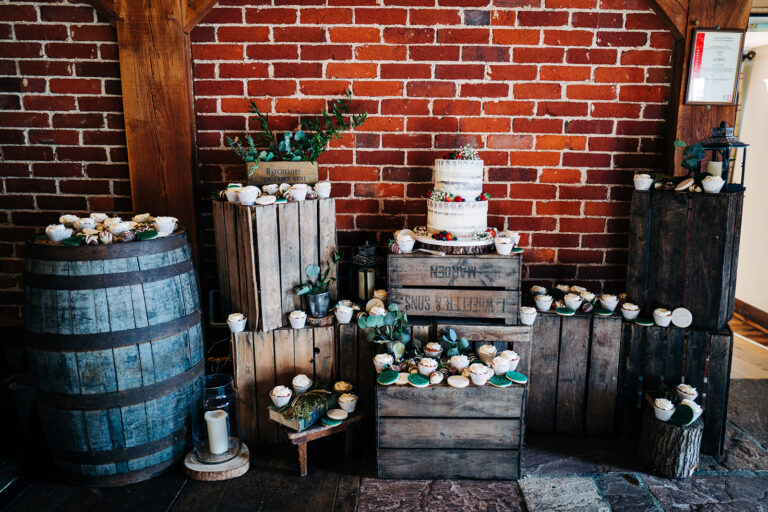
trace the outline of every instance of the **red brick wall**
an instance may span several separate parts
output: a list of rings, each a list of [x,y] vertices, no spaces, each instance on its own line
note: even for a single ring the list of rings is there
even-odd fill
[[[621,291],[625,271],[627,216],[632,170],[658,167],[669,90],[671,38],[643,0],[278,0],[222,0],[192,33],[200,168],[204,212],[211,210],[207,198],[225,182],[244,180],[245,168],[224,145],[224,135],[245,132],[247,99],[254,98],[281,129],[297,126],[299,114],[317,113],[329,97],[351,87],[357,108],[368,111],[369,121],[321,157],[321,172],[334,182],[341,242],[351,245],[367,237],[385,241],[394,229],[426,223],[424,195],[430,188],[432,161],[465,142],[479,147],[487,168],[486,190],[492,193],[489,225],[522,231],[526,265],[524,279],[548,282],[559,279]],[[0,5],[0,77],[0,111],[3,189],[0,220],[4,240],[28,235],[31,227],[48,224],[63,210],[130,210],[114,32],[87,7],[63,2],[16,2]],[[0,315],[18,315],[19,244],[1,243]],[[209,244],[203,274],[208,285],[215,285],[214,252]],[[212,244],[210,217],[205,216],[205,242]]]

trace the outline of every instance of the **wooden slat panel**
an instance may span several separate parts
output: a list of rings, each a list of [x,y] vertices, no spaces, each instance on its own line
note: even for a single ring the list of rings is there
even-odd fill
[[[685,258],[685,246],[688,212],[688,194],[660,193],[654,195],[652,205],[651,228],[649,238],[650,259],[648,285],[648,290],[653,292],[653,297],[649,296],[647,309],[651,310],[658,307],[666,307],[671,304],[678,304],[681,299],[680,292],[684,287],[685,272],[680,270]]]
[[[643,388],[645,392],[656,390],[661,382],[661,376],[663,364],[663,350],[664,344],[665,328],[656,326],[645,327],[646,333],[645,345],[643,351]]]
[[[686,383],[696,388],[701,395],[706,391],[705,379],[708,354],[708,344],[709,340],[706,332],[697,330],[690,330],[688,334],[688,339],[685,357],[685,372],[684,379]]]
[[[621,340],[621,317],[608,317],[604,318],[595,316],[593,322],[589,367],[589,377],[586,412],[586,423],[585,427],[587,435],[603,435],[612,434],[614,430],[614,422],[617,397],[619,360]]]
[[[256,243],[253,248],[258,252],[258,272],[261,289],[259,294],[260,298],[259,306],[262,330],[268,331],[282,326],[282,295],[280,277],[276,274],[280,262],[277,226],[277,208],[255,208],[255,217]]]
[[[248,283],[248,278],[246,268],[246,260],[253,254],[252,247],[251,233],[249,229],[250,213],[248,208],[238,205],[232,205],[234,221],[230,228],[235,235],[236,244],[234,248],[236,250],[238,266],[237,270],[239,285],[239,300],[240,308],[237,310],[247,315],[252,298],[251,293],[254,287]],[[257,318],[253,319],[248,316],[248,323],[252,326],[258,325]]]
[[[240,290],[240,262],[238,259],[238,246],[240,243],[240,234],[237,229],[235,205],[228,203],[223,203],[223,220],[225,232],[227,264],[230,270],[228,273],[229,283],[228,287],[231,300],[230,306],[231,310],[222,313],[228,314],[232,312],[244,312],[244,307]]]
[[[466,338],[470,341],[505,342],[530,341],[532,328],[528,326],[519,325],[515,326],[509,326],[481,323],[478,324],[466,322],[452,322],[445,320],[439,320],[436,322],[437,328],[437,334],[438,338],[447,333],[449,328],[453,328],[459,335]]]
[[[247,317],[250,329],[256,329],[259,324],[258,286],[257,282],[256,259],[254,252],[253,213],[250,207],[239,207],[238,212],[239,250],[243,250],[239,259],[240,263],[239,272],[241,276],[241,292],[243,296],[243,312]]]
[[[590,318],[586,316],[574,316],[563,320],[561,325],[560,346],[560,353],[558,366],[557,404],[556,408],[555,431],[563,433],[582,433],[584,424],[586,385],[590,323]]]
[[[242,438],[246,443],[254,446],[258,439],[257,391],[254,352],[254,341],[252,332],[232,333],[232,347],[234,378],[234,384],[237,391],[237,406]]]
[[[300,280],[302,283],[306,281],[305,268],[311,264],[318,264],[319,235],[318,220],[318,203],[315,201],[303,201],[298,203],[299,207],[300,270]]]
[[[707,397],[704,415],[705,427],[702,442],[702,452],[719,457],[722,452],[725,435],[727,415],[729,380],[733,348],[733,334],[729,333],[711,334],[709,355]]]
[[[685,330],[677,328],[668,328],[666,334],[666,340],[664,370],[664,383],[673,387],[677,386],[681,381],[683,373],[683,362],[685,338]]]
[[[320,327],[314,329],[314,368],[315,378],[322,382],[331,383],[335,375],[335,366],[336,356],[334,338],[334,328],[330,326],[328,327]]]
[[[337,249],[336,226],[336,217],[335,200],[331,199],[318,199],[318,206],[319,241],[318,248],[320,264],[322,268],[331,261],[334,253]],[[332,281],[330,288],[330,296],[331,302],[337,301],[337,281]],[[337,268],[334,268],[329,275],[337,279]]]
[[[277,207],[278,215],[279,246],[280,252],[280,265],[279,276],[274,276],[280,279],[282,294],[282,325],[288,324],[288,313],[301,308],[301,299],[292,288],[301,282],[303,273],[299,268],[301,263],[299,233],[299,215],[298,202],[281,204]]]
[[[401,387],[387,387],[377,386],[378,417],[393,416],[434,417],[486,417],[511,418],[520,417],[524,389],[521,385],[508,388],[478,387],[472,386],[462,389],[445,386],[436,386],[420,389],[407,386]]]
[[[311,379],[315,378],[313,361],[314,357],[314,339],[312,328],[306,328],[295,330],[283,328],[278,331],[286,331],[291,333],[293,338],[294,352],[295,374],[301,373],[306,375]]]
[[[212,201],[212,206],[217,263],[219,290],[219,304],[222,314],[227,314],[232,311],[229,287],[229,278],[228,273],[229,269],[227,251],[227,246],[225,222],[223,210],[223,203],[220,201]]]
[[[255,366],[256,396],[258,415],[257,420],[260,440],[262,444],[274,444],[277,440],[277,426],[268,419],[268,406],[272,404],[268,394],[276,384],[275,352],[272,332],[254,332],[253,337],[253,346]]]
[[[385,417],[379,419],[379,448],[424,448],[447,449],[453,448],[466,449],[518,449],[520,442],[520,419],[507,419],[427,418],[403,418]]]
[[[520,257],[501,256],[495,254],[457,257],[451,256],[440,257],[412,253],[414,254],[391,255],[388,260],[389,286],[413,286],[416,282],[419,286],[432,287],[453,287],[462,286],[484,288],[502,288],[512,290],[519,290],[521,261]]]
[[[627,276],[627,295],[630,300],[643,308],[646,302],[646,288],[648,237],[649,214],[652,197],[651,192],[635,191],[632,198],[630,217],[629,240],[630,251],[628,255]]]
[[[417,316],[425,316],[469,318],[509,318],[517,314],[519,303],[519,292],[515,291],[477,289],[399,288],[390,288],[389,293],[390,302],[397,303],[408,315]]]
[[[296,373],[295,368],[295,351],[293,330],[289,329],[278,329],[274,331],[274,348],[275,376],[277,384],[290,386],[292,379]]]
[[[554,428],[557,391],[557,374],[559,355],[561,317],[553,314],[540,314],[535,323],[532,334],[531,357],[531,364],[529,380],[529,395],[527,417],[527,424],[533,430],[545,432],[551,432]]]
[[[357,329],[358,376],[358,394],[360,402],[363,405],[362,410],[366,415],[365,428],[370,429],[374,423],[367,418],[372,418],[375,407],[374,401],[377,375],[373,363],[373,358],[376,353],[379,346],[371,342],[367,341],[364,331]]]
[[[338,326],[338,364],[339,370],[338,379],[352,383],[355,388],[359,390],[358,370],[359,366],[358,350],[357,325],[353,324],[343,324]],[[372,361],[368,361],[368,364],[373,365]]]
[[[519,477],[519,452],[508,450],[424,450],[402,449],[379,449],[379,459],[378,474],[379,478],[414,478],[425,479],[448,478],[505,479],[515,479]]]
[[[645,330],[641,327],[627,322],[624,326],[622,354],[621,393],[620,409],[622,414],[621,423],[622,432],[631,432],[639,426],[642,386],[641,379],[643,375],[643,365],[642,365]]]

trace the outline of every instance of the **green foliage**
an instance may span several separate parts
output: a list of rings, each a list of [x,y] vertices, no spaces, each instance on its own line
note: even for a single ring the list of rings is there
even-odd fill
[[[407,331],[408,325],[407,315],[398,308],[397,304],[389,304],[388,311],[385,315],[367,316],[362,314],[358,319],[358,327],[366,332],[366,336],[367,340],[378,344],[393,343],[393,354],[396,360],[400,361],[406,349],[406,345],[410,342],[414,351],[419,351],[421,347],[421,343],[410,336]]]
[[[702,143],[698,143],[688,146],[683,140],[676,140],[673,145],[677,151],[682,153],[683,157],[684,157],[681,163],[682,166],[692,172],[699,172],[702,159],[705,157],[705,149]]]
[[[453,328],[450,328],[446,337],[445,333],[442,337],[443,342],[447,347],[446,356],[449,357],[455,356],[461,354],[467,354],[470,350],[470,342],[464,337],[459,338]]]
[[[328,404],[328,397],[331,393],[324,389],[320,389],[316,388],[309,391],[294,398],[288,406],[281,410],[286,419],[300,419],[309,420],[313,412],[322,408],[327,408]]]
[[[237,138],[227,138],[228,145],[243,161],[259,163],[263,161],[307,161],[314,162],[327,148],[330,141],[340,138],[344,132],[360,126],[367,118],[367,113],[355,114],[350,113],[351,99],[351,91],[347,90],[343,99],[337,99],[331,103],[331,111],[323,109],[318,117],[301,120],[302,129],[278,135],[269,128],[269,115],[260,111],[255,103],[251,100],[249,111],[257,117],[250,122],[258,123],[258,132],[254,136],[245,135],[245,144]]]
[[[297,295],[301,295],[308,294],[315,295],[329,291],[330,282],[335,281],[335,277],[328,277],[331,271],[341,259],[340,253],[335,252],[332,259],[328,264],[325,270],[321,273],[321,266],[314,264],[309,264],[304,271],[308,278],[307,282],[296,286],[294,290]]]
[[[658,387],[655,392],[651,395],[654,399],[665,398],[673,402],[675,402],[679,400],[677,393],[675,388],[662,383]]]

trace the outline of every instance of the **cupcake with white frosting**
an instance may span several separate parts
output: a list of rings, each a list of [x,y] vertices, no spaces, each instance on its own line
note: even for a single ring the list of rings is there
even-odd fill
[[[304,374],[297,374],[292,380],[292,385],[294,390],[297,394],[301,394],[307,392],[311,388],[312,384],[312,380]]]
[[[496,347],[492,345],[487,344],[481,346],[478,351],[478,357],[484,362],[490,364],[493,359],[496,355],[497,351]]]

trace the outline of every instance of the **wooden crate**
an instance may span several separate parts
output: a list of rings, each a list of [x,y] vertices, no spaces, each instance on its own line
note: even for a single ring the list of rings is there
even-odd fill
[[[528,326],[512,326],[484,323],[477,321],[447,321],[437,320],[436,325],[436,340],[441,340],[443,335],[448,333],[449,329],[453,328],[459,337],[463,337],[472,343],[475,354],[480,346],[486,344],[491,344],[495,346],[498,352],[509,349],[517,352],[521,358],[517,370],[527,376],[530,372],[532,328]]]
[[[274,444],[277,440],[277,425],[269,419],[268,407],[272,404],[269,393],[274,386],[279,384],[290,387],[292,378],[299,373],[324,382],[332,382],[337,374],[336,330],[333,326],[298,329],[282,328],[267,332],[253,331],[233,333],[231,337],[235,384],[238,394],[238,413],[243,440],[252,447],[262,444]]]
[[[242,312],[248,317],[248,329],[267,331],[289,324],[287,314],[296,309],[302,309],[301,299],[292,289],[306,279],[305,267],[313,263],[325,266],[336,249],[335,199],[321,199],[259,206],[245,206],[218,200],[213,201],[213,210],[222,312],[226,315],[232,312]],[[331,301],[336,299],[336,282],[331,283]]]
[[[520,279],[521,259],[520,255],[503,256],[494,254],[484,255],[436,256],[416,253],[388,256],[389,301],[397,303],[409,316],[448,317],[453,318],[500,319],[508,325],[517,324],[520,299]]]
[[[495,479],[516,479],[520,477],[525,420],[526,387],[517,385],[505,388],[471,386],[461,389],[453,388],[444,383],[419,389],[409,386],[376,386],[377,457],[379,478],[403,478],[426,479],[449,478]]]
[[[673,308],[683,305],[693,313],[693,327],[717,331],[725,327],[733,315],[743,199],[743,192],[712,194],[683,194],[672,192],[651,192],[635,191],[633,195],[630,224],[630,244],[627,281],[627,293],[630,300],[649,312],[658,307]]]
[[[539,313],[533,326],[531,365],[529,380],[530,391],[528,422],[530,428],[535,431],[595,435],[606,435],[614,432],[621,342],[621,316],[615,314],[609,317],[578,313],[570,318],[551,313]]]
[[[728,327],[718,333],[695,329],[664,328],[656,326],[646,327],[625,323],[623,332],[621,365],[622,375],[620,403],[621,425],[623,433],[636,435],[640,423],[643,393],[655,391],[661,383],[674,387],[683,381],[698,389],[700,398],[696,400],[703,408],[704,431],[701,452],[719,457],[722,453],[726,427],[728,396],[733,345],[733,334]]]

